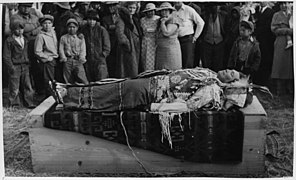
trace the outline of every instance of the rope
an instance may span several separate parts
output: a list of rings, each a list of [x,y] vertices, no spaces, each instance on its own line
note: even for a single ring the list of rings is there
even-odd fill
[[[134,152],[134,151],[131,146],[130,146],[127,132],[125,126],[124,126],[122,118],[123,113],[121,110],[120,115],[120,121],[124,131],[126,139],[126,142],[128,146],[132,153],[132,154],[136,160],[142,168],[146,173],[152,176],[154,176],[153,173],[149,172],[138,158]]]

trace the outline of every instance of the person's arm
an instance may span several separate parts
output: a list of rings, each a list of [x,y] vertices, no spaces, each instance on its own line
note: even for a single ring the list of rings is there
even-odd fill
[[[59,50],[60,62],[66,62],[67,61],[67,57],[66,57],[64,49],[65,47],[65,36],[62,36],[60,40],[59,46]]]
[[[236,50],[236,46],[237,42],[236,40],[233,44],[231,49],[229,58],[227,68],[233,69],[235,66],[235,62]]]
[[[131,46],[129,40],[125,34],[124,32],[125,28],[125,25],[122,19],[120,17],[117,22],[116,20],[116,28],[115,32],[120,46],[122,46],[124,49],[125,50],[129,52],[130,50],[131,52]]]
[[[101,36],[103,39],[103,43],[102,43],[103,45],[102,50],[103,48],[103,52],[102,52],[105,58],[110,54],[111,48],[111,44],[109,34],[105,28],[103,26],[102,28],[102,36]]]
[[[192,11],[191,12],[191,17],[193,21],[196,25],[196,27],[193,39],[193,43],[197,40],[200,35],[201,34],[204,27],[205,23],[204,21],[198,13],[194,10]]]
[[[4,44],[3,53],[3,62],[7,67],[9,71],[12,71],[14,69],[13,66],[12,60],[11,57],[11,44],[6,40]]]
[[[285,27],[280,27],[282,26],[278,23],[280,22],[279,18],[279,14],[277,13],[275,14],[274,14],[271,24],[271,30],[276,36],[285,35],[292,35],[293,33],[293,29]]]
[[[166,18],[161,20],[161,24],[160,27],[163,35],[168,37],[175,33],[178,29],[178,25],[176,24],[170,24],[172,23],[165,25],[167,24],[165,24],[167,20]]]
[[[81,38],[81,46],[79,56],[79,61],[83,63],[85,63],[87,61],[86,58],[86,48],[85,39],[83,38]]]
[[[254,55],[253,59],[254,58],[252,62],[253,62],[251,65],[251,72],[256,72],[259,68],[259,67],[261,60],[261,54],[259,46],[259,45],[258,41],[256,44],[255,42],[254,49]]]
[[[34,52],[38,59],[39,60],[40,60],[45,63],[45,62],[53,60],[53,58],[44,53],[44,49],[43,48],[45,44],[44,40],[41,35],[38,35],[36,38],[34,46]]]

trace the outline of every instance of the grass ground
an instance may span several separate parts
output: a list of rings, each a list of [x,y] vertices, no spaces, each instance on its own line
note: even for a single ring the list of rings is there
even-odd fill
[[[26,116],[31,110],[24,108],[9,108],[3,107],[3,124],[4,146],[5,170],[5,176],[18,176],[27,177],[36,176],[40,177],[51,176],[62,176],[79,177],[83,176],[92,177],[96,176],[98,177],[102,177],[113,176],[111,177],[126,176],[132,177],[141,176],[147,176],[144,174],[73,174],[55,174],[51,173],[36,174],[33,172],[31,158],[27,125]],[[292,176],[293,152],[294,103],[294,96],[290,95],[286,95],[272,99],[267,95],[256,91],[255,94],[267,112],[268,118],[265,124],[266,130],[269,131],[275,130],[280,132],[284,132],[281,137],[285,143],[284,144],[284,156],[280,160],[276,161],[267,158],[265,162],[266,166],[266,173],[263,175],[251,175],[248,177],[275,177]],[[206,174],[189,174],[185,172],[182,172],[173,176],[180,176],[184,177],[211,176]],[[3,98],[8,97],[4,90]]]

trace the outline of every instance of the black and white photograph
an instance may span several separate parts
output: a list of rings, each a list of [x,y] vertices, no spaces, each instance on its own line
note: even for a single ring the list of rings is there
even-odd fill
[[[4,1],[0,3],[2,39],[1,57],[2,123],[2,139],[1,179],[21,177],[25,179],[54,177],[65,178],[196,178],[277,178],[294,179],[294,94],[295,90],[294,73],[293,1],[110,1],[35,1]]]

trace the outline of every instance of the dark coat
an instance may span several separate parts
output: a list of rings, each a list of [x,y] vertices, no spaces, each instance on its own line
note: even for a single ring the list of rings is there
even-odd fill
[[[100,64],[105,65],[106,65],[106,57],[109,55],[110,51],[110,40],[109,35],[106,29],[98,24],[96,24],[94,28],[91,29],[88,25],[86,25],[81,28],[81,32],[84,36],[86,44],[87,56],[86,54],[87,61],[99,61]]]
[[[258,70],[260,64],[261,58],[261,53],[259,48],[259,44],[257,40],[256,39],[251,37],[250,40],[252,44],[252,46],[247,59],[245,63],[243,73],[248,74],[252,74]],[[231,50],[230,57],[228,63],[228,68],[231,68],[236,69],[237,62],[239,54],[239,42],[241,39],[241,37],[239,37],[234,43]]]
[[[4,64],[6,64],[8,69],[12,69],[14,64],[15,65],[20,64],[24,64],[29,63],[28,54],[28,42],[25,38],[24,41],[24,48],[22,48],[20,44],[11,36],[9,36],[6,40],[4,44],[3,56],[3,60]]]
[[[119,12],[120,17],[116,23],[116,36],[118,41],[117,54],[117,69],[118,67],[117,74],[118,72],[117,77],[119,78],[132,77],[130,78],[137,76],[139,72],[140,66],[140,61],[141,41],[142,33],[139,22],[135,17],[131,19],[128,10],[124,8],[122,8]],[[135,33],[134,28],[137,28],[137,34]]]

